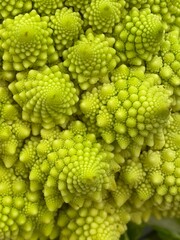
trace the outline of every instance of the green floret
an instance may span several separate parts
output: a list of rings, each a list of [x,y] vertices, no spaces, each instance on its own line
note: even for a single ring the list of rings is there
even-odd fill
[[[112,192],[112,196],[114,199],[117,206],[119,207],[123,206],[124,203],[128,202],[128,203],[132,201],[133,203],[134,208],[142,206],[145,202],[153,196],[154,190],[150,183],[148,182],[146,178],[147,176],[142,164],[139,159],[135,158],[131,159],[128,159],[122,166],[119,177],[117,181],[117,186],[116,191]]]
[[[160,54],[161,54],[163,62],[163,66],[160,70],[160,75],[162,79],[162,83],[171,87],[173,91],[174,100],[173,109],[175,111],[179,111],[180,109],[180,43],[179,39],[180,33],[179,29],[175,29],[174,31],[171,31],[167,33],[165,37],[166,37],[165,40],[162,45]]]
[[[180,153],[180,148],[178,151],[174,151],[169,148],[164,148],[160,154],[160,158],[155,157],[155,153],[147,152],[149,153],[143,152],[141,160],[144,164],[148,164],[145,168],[147,172],[147,177],[151,185],[155,191],[152,197],[149,201],[153,206],[152,210],[154,215],[158,217],[180,217],[180,210],[179,205],[180,201],[179,196],[180,169],[179,159]],[[159,166],[153,166],[157,164],[159,158]],[[149,160],[152,167],[147,163]]]
[[[164,32],[164,28],[160,18],[156,15],[151,13],[148,8],[142,10],[138,10],[135,6],[124,19],[122,23],[117,25],[115,29],[114,33],[116,40],[115,46],[118,55],[121,59],[121,61],[127,61],[131,64],[136,65],[141,65],[143,60],[148,61],[152,59],[153,55],[156,55],[159,51]]]
[[[17,81],[12,82],[9,86],[9,88],[13,94],[14,100],[19,104],[22,109],[22,118],[27,121],[34,123],[42,124],[43,127],[47,128],[51,128],[57,125],[65,126],[67,122],[72,114],[76,112],[76,107],[75,105],[78,101],[77,91],[70,79],[69,75],[62,73],[57,65],[50,68],[46,66],[40,70],[31,70],[27,73],[21,73],[17,74]]]
[[[30,170],[35,163],[38,159],[37,152],[37,147],[40,141],[40,138],[38,137],[33,137],[31,138],[26,140],[26,141],[23,146],[19,155],[19,159],[26,167],[27,168]]]
[[[180,218],[180,14],[180,0],[0,0],[0,240],[114,240],[136,238],[136,229],[132,228],[130,221],[136,224],[142,224],[137,231],[143,228],[146,222],[155,218]]]
[[[163,130],[167,123],[169,117],[172,100],[170,98],[171,93],[161,85],[157,85],[155,84],[158,79],[156,75],[148,75],[144,74],[144,69],[141,67],[133,70],[124,65],[122,65],[112,72],[112,83],[105,83],[94,89],[83,94],[80,103],[80,108],[85,118],[92,125],[96,125],[99,129],[99,131],[106,143],[110,143],[116,140],[121,148],[126,149],[129,145],[129,149],[135,150],[136,145],[142,146],[145,143],[150,146],[154,145],[156,143],[156,147],[161,148],[164,143],[163,138]],[[157,143],[156,140],[156,135],[162,137],[160,138],[162,142]],[[133,142],[135,145],[131,145]]]
[[[85,14],[84,13],[84,18],[87,19],[87,24],[92,27],[93,30],[96,31],[106,33],[112,33],[113,29],[118,22],[119,24],[121,17],[122,13],[121,12],[123,8],[124,4],[124,1],[110,0],[93,0],[87,8]]]
[[[42,163],[47,157],[48,154],[53,150],[52,147],[52,142],[56,139],[57,139],[61,131],[60,130],[57,126],[53,128],[48,130],[46,129],[41,129],[40,133],[41,137],[33,137],[29,139],[27,139],[25,143],[20,152],[19,157],[20,162],[23,163],[24,167],[28,169],[30,174],[31,171],[30,177],[31,181],[30,182],[30,186],[32,191],[36,191],[43,188],[43,185],[46,179],[46,175],[39,167]],[[38,150],[38,155],[37,153]],[[48,171],[50,170],[49,168]]]
[[[3,60],[2,58],[3,56],[2,42],[3,43],[1,36],[0,37],[0,69],[1,71]],[[0,24],[0,32],[2,28],[2,24]],[[0,74],[0,76],[1,76],[1,75]],[[0,77],[0,79],[1,79],[1,78]]]
[[[60,210],[58,220],[58,224],[60,227],[60,238],[63,240],[69,239],[80,240],[88,239],[91,240],[118,240],[120,235],[124,233],[127,228],[126,225],[129,220],[130,220],[130,216],[126,207],[118,208],[114,207],[114,203],[109,202],[95,203],[87,201],[82,208],[77,211],[70,207],[65,206]]]
[[[117,189],[111,193],[118,207],[123,206],[122,205],[127,202],[134,206],[133,207],[138,209],[145,204],[146,205],[150,204],[151,207],[154,213],[158,216],[158,214],[165,217],[179,217],[180,212],[179,205],[179,199],[178,195],[179,189],[179,181],[180,177],[179,166],[179,155],[180,151],[175,152],[169,148],[163,148],[163,151],[153,151],[151,150],[142,152],[139,159],[131,159],[127,161],[122,166],[117,184]]]
[[[118,171],[119,167],[113,159],[113,155],[110,150],[105,150],[102,144],[97,142],[94,134],[87,134],[85,126],[81,122],[77,121],[70,125],[70,130],[66,130],[59,134],[57,138],[53,138],[46,140],[43,138],[37,146],[37,155],[39,158],[32,167],[30,173],[31,189],[34,191],[44,188],[43,193],[44,191],[45,200],[48,207],[51,211],[55,211],[62,206],[63,201],[64,202],[68,203],[75,208],[81,207],[86,199],[92,199],[97,202],[101,201],[105,190],[109,189],[113,190],[115,187],[114,173]],[[27,151],[24,148],[20,154],[20,161],[22,158]],[[77,134],[77,130],[81,130],[79,134]],[[29,150],[29,146],[27,146]]]
[[[63,1],[65,0],[32,0],[33,4],[34,3],[33,7],[39,14],[44,15],[54,14],[56,10],[62,8],[63,6]]]
[[[113,70],[116,66],[119,60],[116,54],[116,50],[112,47],[114,43],[114,38],[106,38],[104,34],[95,35],[89,28],[85,35],[80,35],[80,40],[77,41],[74,46],[71,47],[63,52],[63,56],[64,60],[63,65],[68,68],[68,70],[72,73],[72,77],[77,80],[79,84],[82,89],[86,89],[108,75],[109,72]]]
[[[57,52],[58,50],[59,55],[62,55],[63,50],[68,48],[73,45],[76,40],[78,40],[79,36],[82,31],[82,26],[83,22],[78,12],[73,12],[72,9],[68,8],[62,8],[61,10],[59,9],[56,10],[55,15],[51,16],[50,15],[50,20],[49,25],[50,27],[53,31],[52,37],[54,41]]]
[[[127,184],[119,178],[116,182],[117,186],[115,192],[114,190],[111,194],[115,202],[115,203],[119,208],[124,205],[132,195],[133,189],[128,186],[128,184]]]
[[[11,0],[1,0],[0,5],[0,19],[5,19],[9,17],[13,17],[18,15],[19,14],[23,13],[28,12],[32,9],[32,4],[31,0],[15,0],[17,1]]]
[[[143,205],[142,204],[141,208],[135,208],[133,204],[133,200],[132,202],[132,206],[131,204],[128,204],[129,209],[130,207],[131,216],[130,214],[131,218],[131,222],[136,224],[137,225],[143,224],[145,223],[149,223],[147,222],[151,219],[152,215],[152,205],[147,202]]]
[[[175,28],[175,29],[165,34],[165,38],[162,42],[159,54],[159,56],[155,56],[152,60],[147,63],[147,70],[151,72],[155,72],[158,73],[162,80],[162,84],[168,88],[173,92],[173,107],[172,107],[174,111],[179,111],[180,109],[180,56],[180,46],[179,35],[180,37],[179,29]]]
[[[46,18],[44,19],[37,14],[35,10],[34,10],[29,13],[23,14],[25,15],[20,14],[13,19],[7,19],[3,22],[2,27],[0,30],[0,35],[2,38],[3,44],[2,42],[3,54],[3,70],[8,71],[12,70],[21,71],[29,68],[38,67],[44,66],[47,62],[50,63],[58,60],[58,56],[55,50],[53,45],[53,41],[50,36],[51,36],[52,30],[49,28],[47,26]]]
[[[23,144],[23,140],[29,136],[31,131],[30,128],[29,124],[18,119],[17,119],[10,123],[2,122],[1,121],[0,132],[0,142],[1,146],[0,147],[1,159],[4,163],[7,168],[9,168],[13,166],[13,165],[18,159],[19,152]]]
[[[150,216],[154,216],[158,219],[165,218],[179,218],[180,214],[180,200],[179,196],[180,174],[180,148],[174,151],[170,148],[165,146],[161,152],[154,151],[150,151],[146,152],[144,151],[140,157],[140,161],[142,162],[144,171],[146,172],[146,177],[154,192],[150,199],[146,201],[143,205],[138,203],[136,194],[134,194],[129,197],[129,201],[131,202],[131,207],[132,211],[131,220],[138,224],[148,220]],[[134,207],[135,202],[139,206]],[[139,192],[138,187],[135,191]],[[171,127],[169,130],[171,131]],[[146,186],[147,188],[147,181]],[[132,212],[135,211],[135,213]]]
[[[24,163],[19,161],[19,153],[18,156],[18,161],[17,161],[13,164],[13,168],[15,175],[20,177],[24,180],[28,181],[29,179],[29,170],[24,164]]]
[[[142,9],[148,7],[149,8],[150,7],[148,3],[148,0],[126,0],[126,3],[125,8],[129,10],[134,7],[139,8],[137,9],[141,9],[142,7]]]
[[[114,184],[109,177],[111,173],[110,164],[109,166],[108,161],[111,161],[111,154],[110,156],[102,149],[101,145],[92,140],[93,135],[86,138],[76,135],[74,142],[72,146],[69,150],[69,154],[62,159],[61,162],[58,161],[55,166],[50,172],[50,176],[53,176],[53,169],[60,173],[58,175],[59,177],[58,188],[61,192],[63,198],[65,202],[70,203],[76,201],[77,203],[77,207],[81,206],[85,198],[90,198],[99,201],[102,199],[102,193],[103,189],[109,189],[114,188]],[[47,180],[47,185],[51,188],[51,179],[49,176]],[[64,151],[67,151],[65,146],[63,146]],[[67,156],[70,154],[72,156]]]
[[[66,0],[64,3],[65,6],[69,8],[70,7],[71,7],[77,12],[81,12],[82,14],[86,11],[85,10],[89,5],[91,1],[92,0]]]
[[[10,82],[14,80],[15,78],[15,71],[7,71],[3,70],[3,57],[4,51],[2,47],[2,43],[3,44],[1,33],[0,35],[0,82],[4,82],[5,81]],[[0,24],[0,33],[2,30],[3,26],[4,25]]]
[[[18,155],[21,148],[23,144],[24,138],[25,140],[29,136],[31,131],[30,124],[22,120],[21,121],[20,110],[17,105],[13,102],[12,96],[8,90],[8,88],[4,86],[0,86],[0,113],[1,117],[0,122],[0,152],[1,156],[0,158],[4,163],[7,168],[10,168],[18,159]]]
[[[180,211],[179,205],[180,201],[179,196],[180,172],[180,120],[178,112],[177,114],[172,114],[172,116],[167,127],[164,135],[165,141],[164,147],[159,151],[152,150],[144,151],[141,153],[139,158],[130,159],[121,164],[121,168],[118,180],[117,181],[117,189],[111,193],[118,207],[122,206],[126,202],[128,202],[136,208],[140,208],[144,203],[145,209],[151,208],[152,213],[157,217],[180,217]]]
[[[170,115],[172,116],[171,117],[168,126],[165,133],[165,147],[168,148],[169,148],[175,151],[180,149],[180,117],[179,113],[174,113]]]
[[[178,0],[148,0],[149,6],[152,12],[153,13],[161,16],[164,22],[165,21],[167,24],[172,25],[178,25],[180,14],[180,1]]]
[[[0,66],[0,81],[5,81],[10,82],[14,81],[16,73],[15,71],[4,71]]]
[[[98,95],[98,91],[97,88],[93,88],[92,92],[87,91],[85,95],[84,93],[81,97],[80,108],[82,112],[85,116],[85,120],[84,118],[82,118],[86,124],[89,132],[95,133],[97,136],[98,132],[98,128],[96,125],[95,120],[96,116],[98,113],[100,109],[100,100]],[[87,118],[89,119],[87,122]]]
[[[5,240],[10,239],[25,239],[29,240],[32,239],[36,239],[41,236],[42,237],[48,237],[51,233],[54,226],[54,213],[49,212],[42,197],[42,193],[32,193],[29,189],[29,185],[27,180],[24,180],[20,177],[15,175],[12,169],[8,169],[1,165],[0,166],[0,219],[1,223],[0,232],[0,238]]]

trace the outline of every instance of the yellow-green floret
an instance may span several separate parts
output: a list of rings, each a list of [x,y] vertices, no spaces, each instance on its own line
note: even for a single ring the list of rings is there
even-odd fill
[[[79,13],[77,12],[73,12],[71,8],[67,8],[65,7],[61,9],[57,9],[54,15],[50,16],[50,20],[48,24],[53,31],[52,37],[54,41],[55,47],[59,54],[60,55],[62,55],[63,50],[68,48],[74,44],[74,42],[78,40],[80,33],[82,33],[82,26],[83,22]]]
[[[147,63],[147,67],[148,71],[153,72],[159,73],[160,76],[162,80],[163,85],[164,85],[172,90],[173,94],[173,110],[175,111],[179,111],[180,109],[180,56],[180,39],[179,41],[180,32],[178,28],[174,28],[176,29],[172,30],[165,34],[165,38],[162,42],[159,54],[159,56],[155,56],[151,61]]]
[[[80,35],[80,39],[76,42],[74,46],[71,47],[63,52],[63,56],[64,60],[63,65],[68,68],[68,70],[72,73],[72,77],[77,80],[79,84],[82,89],[86,89],[97,82],[102,78],[108,75],[109,72],[113,70],[116,66],[119,60],[116,54],[116,50],[112,47],[115,40],[112,38],[106,38],[104,34],[100,34],[98,35],[94,34],[91,30],[88,30],[85,35]]]
[[[12,70],[21,71],[29,68],[38,67],[44,66],[46,63],[50,63],[57,60],[58,56],[55,50],[53,45],[53,41],[50,36],[51,36],[52,30],[47,27],[47,23],[46,19],[41,18],[34,9],[30,13],[20,14],[13,19],[5,19],[0,30],[0,35],[2,38],[3,44],[2,42],[3,56],[3,70]]]
[[[146,233],[147,228],[155,220],[168,218],[168,222],[176,222],[176,218],[180,219],[180,0],[0,0],[0,240],[134,240],[141,239],[140,232]],[[169,233],[169,228],[174,229],[173,223],[166,231],[161,231],[161,220],[157,226],[152,225],[153,233],[144,237],[149,239],[154,238],[178,238],[178,234]]]
[[[145,143],[150,146],[154,145],[155,141],[157,135],[161,134],[161,144],[159,141],[159,147],[163,146],[163,128],[166,126],[170,112],[171,102],[172,102],[170,98],[171,92],[160,85],[156,84],[159,78],[155,75],[146,75],[143,68],[131,69],[124,65],[119,66],[121,67],[115,69],[112,73],[111,79],[112,83],[105,83],[98,87],[82,95],[82,98],[80,102],[80,107],[85,117],[91,125],[95,124],[98,128],[100,133],[104,140],[108,143],[114,142],[116,140],[121,148],[125,150],[128,146],[133,149],[131,145],[132,142],[137,145],[141,146]],[[156,146],[158,149],[158,145],[156,142]]]
[[[172,114],[171,118],[164,134],[165,142],[164,146],[162,150],[156,151],[154,150],[144,151],[141,153],[139,158],[130,159],[126,160],[126,162],[122,164],[121,170],[118,177],[117,186],[116,190],[111,193],[116,203],[119,207],[127,202],[131,204],[133,209],[139,209],[144,203],[144,210],[149,209],[153,215],[159,218],[166,217],[172,217],[172,218],[180,216],[180,199],[179,195],[180,177],[180,114]]]
[[[82,208],[75,210],[71,207],[65,206],[60,210],[58,220],[58,226],[60,226],[60,238],[63,240],[71,239],[78,240],[86,240],[84,239],[93,240],[118,240],[120,235],[124,233],[127,227],[125,226],[130,219],[130,215],[126,207],[118,208],[115,207],[113,202],[104,201],[100,203],[96,203],[88,201],[87,200]]]
[[[84,18],[87,19],[87,24],[95,31],[97,31],[105,33],[112,33],[113,30],[116,24],[120,22],[121,17],[122,13],[121,12],[123,11],[124,1],[110,0],[92,0],[84,15]]]
[[[39,70],[31,70],[28,72],[22,72],[17,74],[17,81],[12,82],[9,86],[9,88],[13,94],[14,100],[19,104],[22,109],[22,118],[27,121],[42,124],[43,127],[47,128],[51,128],[56,125],[60,125],[62,126],[66,124],[70,117],[76,110],[76,104],[78,100],[77,91],[68,74],[61,73],[60,68],[56,65],[50,68],[46,66]]]
[[[29,12],[32,8],[32,1],[30,0],[15,0],[17,1],[11,0],[1,0],[0,5],[0,19],[8,18],[9,17],[13,17],[19,14]]]
[[[7,168],[8,168],[12,167],[14,163],[18,160],[18,156],[21,148],[23,145],[24,139],[25,139],[30,136],[31,130],[30,124],[22,120],[21,117],[20,110],[17,104],[13,102],[13,99],[11,94],[6,85],[3,86],[0,86],[0,113],[1,117],[0,122],[0,158],[3,162]]]
[[[152,0],[154,1],[148,0],[149,6],[150,10],[151,8],[152,13],[159,15],[162,17],[163,21],[170,25],[172,24],[179,26],[180,14],[180,1],[178,0]]]
[[[98,202],[102,200],[103,195],[106,190],[114,190],[116,186],[114,176],[115,172],[119,171],[119,166],[113,159],[113,155],[109,149],[106,150],[104,146],[96,140],[95,135],[86,133],[86,129],[84,124],[78,121],[74,121],[70,126],[70,129],[64,131],[53,137],[47,139],[43,139],[36,145],[32,145],[32,143],[27,143],[20,153],[20,160],[29,166],[31,162],[30,181],[31,190],[36,191],[39,189],[43,189],[46,203],[51,212],[57,210],[62,204],[64,202],[68,203],[75,208],[81,207],[86,199],[91,199]]]
[[[69,8],[73,7],[73,9],[77,12],[79,12],[83,14],[85,11],[85,10],[89,5],[91,1],[92,0],[66,0],[64,3],[65,6]]]
[[[134,7],[138,8],[139,9],[149,7],[148,2],[148,0],[126,0],[125,8],[130,10],[131,9]]]
[[[20,177],[15,175],[13,169],[8,169],[2,165],[0,165],[0,223],[0,239],[26,239],[28,240],[33,239],[37,239],[37,236],[42,237],[48,237],[51,233],[54,226],[54,219],[55,215],[48,210],[43,199],[42,194],[38,193],[34,193],[29,190],[29,185],[27,180],[24,180]]]
[[[39,14],[44,15],[54,14],[57,8],[58,9],[59,9],[63,7],[63,0],[32,0],[33,4],[34,4],[33,7]]]
[[[157,54],[160,48],[162,37],[163,39],[164,28],[160,17],[156,15],[151,13],[149,9],[147,8],[140,10],[134,7],[124,19],[122,23],[118,24],[115,29],[114,33],[116,40],[115,47],[117,51],[118,56],[120,57],[121,61],[127,61],[131,64],[136,65],[141,65],[144,60],[148,61],[151,60],[152,56]]]

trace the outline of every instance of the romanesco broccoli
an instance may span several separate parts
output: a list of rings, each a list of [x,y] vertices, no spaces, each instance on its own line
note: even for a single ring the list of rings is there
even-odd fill
[[[118,240],[126,232],[129,221],[138,224],[147,222],[151,217],[162,218],[180,218],[180,39],[180,0],[59,0],[1,0],[0,5],[0,205],[0,240]]]

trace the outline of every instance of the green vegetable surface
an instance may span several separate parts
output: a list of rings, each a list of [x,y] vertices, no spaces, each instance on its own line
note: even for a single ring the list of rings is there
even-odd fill
[[[180,0],[45,0],[1,0],[0,5],[0,240],[127,240],[144,239],[180,239],[178,227],[180,216]]]

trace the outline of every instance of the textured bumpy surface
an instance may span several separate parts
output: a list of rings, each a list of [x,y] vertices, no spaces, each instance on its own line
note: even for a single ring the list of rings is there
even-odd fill
[[[141,61],[144,60],[149,61],[155,53],[155,56],[160,48],[160,47],[164,29],[160,17],[151,13],[149,9],[146,8],[142,10],[138,10],[135,6],[124,19],[123,22],[117,25],[114,32],[116,38],[116,42],[115,47],[119,56],[123,61],[127,61],[137,65],[141,64]]]
[[[58,66],[54,66],[50,68],[45,67],[40,70],[40,72],[35,70],[31,70],[28,72],[22,72],[17,75],[17,82],[12,82],[9,86],[9,88],[13,94],[14,100],[19,104],[22,109],[22,118],[27,121],[42,124],[43,127],[47,128],[51,128],[56,125],[61,125],[65,124],[68,120],[68,116],[71,116],[76,110],[75,104],[78,100],[77,91],[70,79],[68,74],[62,74]]]
[[[21,13],[25,13],[31,10],[32,8],[32,4],[31,0],[15,0],[17,1],[11,0],[2,0],[0,4],[0,19],[8,18],[9,17],[13,17]]]
[[[0,240],[119,240],[126,231],[130,221],[139,224],[147,222],[152,216],[158,218],[180,218],[180,0],[26,0],[0,0]]]
[[[42,0],[32,0],[33,4],[34,3],[33,7],[35,8],[33,9],[36,9],[38,13],[43,15],[54,14],[57,8],[58,9],[63,7],[63,1],[61,0],[44,0],[46,1]]]
[[[45,200],[49,209],[53,211],[57,210],[61,206],[63,202],[68,203],[76,209],[77,208],[82,207],[85,199],[91,199],[98,202],[102,200],[105,189],[114,190],[116,186],[114,177],[114,173],[119,170],[119,166],[114,162],[113,166],[109,164],[113,159],[113,154],[109,151],[105,150],[101,144],[97,142],[94,134],[87,134],[86,129],[83,123],[76,121],[70,125],[70,130],[66,130],[49,139],[43,138],[44,134],[42,132],[42,140],[38,143],[34,145],[34,140],[29,141],[22,150],[20,154],[20,161],[27,163],[27,153],[32,152],[30,159],[31,163],[30,182],[31,190],[36,190],[44,186],[44,190]],[[75,132],[77,128],[82,129],[80,133]],[[35,160],[37,155],[40,159]],[[58,132],[55,128],[54,132]]]
[[[47,22],[44,20],[42,20],[35,10],[34,10],[29,13],[23,15],[21,14],[17,16],[13,19],[7,19],[3,22],[3,26],[1,32],[2,39],[3,57],[3,70],[12,70],[21,71],[29,68],[38,67],[44,66],[47,62],[52,62],[58,59],[58,55],[55,52],[52,39],[50,37],[52,30],[47,27]]]
[[[49,25],[52,30],[53,28],[53,38],[55,45],[56,48],[60,55],[62,52],[62,50],[66,49],[73,45],[74,41],[78,40],[79,36],[82,31],[82,26],[83,22],[78,12],[73,12],[71,8],[67,9],[69,8],[64,7],[63,9],[57,9],[55,13],[55,15],[50,16],[50,20]]]
[[[76,44],[63,52],[63,56],[64,60],[63,65],[68,68],[68,69],[72,74],[73,79],[77,79],[79,84],[82,89],[86,89],[92,84],[97,83],[99,79],[107,77],[109,72],[113,70],[116,66],[119,60],[119,58],[115,55],[116,51],[112,47],[114,43],[114,38],[107,38],[102,34],[96,36],[89,28],[85,35],[80,35],[80,40],[77,41]]]
[[[21,117],[20,110],[17,105],[12,101],[12,97],[6,86],[0,86],[0,113],[1,117],[0,122],[0,149],[1,159],[4,163],[7,168],[9,168],[18,160],[19,156],[19,152],[21,148],[23,145],[23,140],[30,136],[31,129],[30,124],[22,120]]]
[[[150,146],[154,145],[155,138],[158,133],[162,134],[164,126],[167,124],[169,113],[169,107],[171,103],[170,96],[171,93],[160,85],[156,85],[152,82],[157,76],[149,74],[147,77],[143,72],[144,68],[130,69],[125,65],[121,65],[120,67],[115,69],[112,73],[112,82],[103,84],[97,88],[93,88],[91,92],[87,91],[82,97],[80,104],[81,111],[85,114],[85,119],[88,119],[90,132],[94,124],[96,127],[96,131],[98,130],[100,134],[107,143],[111,143],[116,140],[121,148],[126,149],[129,145],[132,149],[132,143],[142,146],[145,143]],[[156,146],[158,148],[157,143]]]
[[[34,193],[29,190],[29,185],[28,181],[16,176],[12,169],[8,169],[1,165],[0,166],[0,192],[1,196],[0,203],[1,214],[0,218],[1,224],[0,239],[36,239],[36,233],[44,235],[49,234],[52,230],[54,226],[54,214],[48,210],[43,198],[40,194]]]
[[[113,207],[113,203],[109,202],[99,203],[100,204],[87,201],[82,208],[77,211],[70,207],[65,206],[59,213],[58,220],[58,224],[61,230],[60,238],[63,239],[76,239],[74,240],[83,239],[104,240],[115,239],[119,239],[119,233],[123,233],[126,229],[126,224],[130,218],[128,213],[128,209],[126,207],[117,209]],[[73,221],[72,218],[72,214],[73,216]]]
[[[87,8],[85,13],[84,16],[86,20],[87,18],[88,23],[92,28],[93,30],[106,33],[112,33],[113,29],[117,23],[121,22],[120,21],[123,9],[124,1],[110,0],[92,0],[89,7]]]

